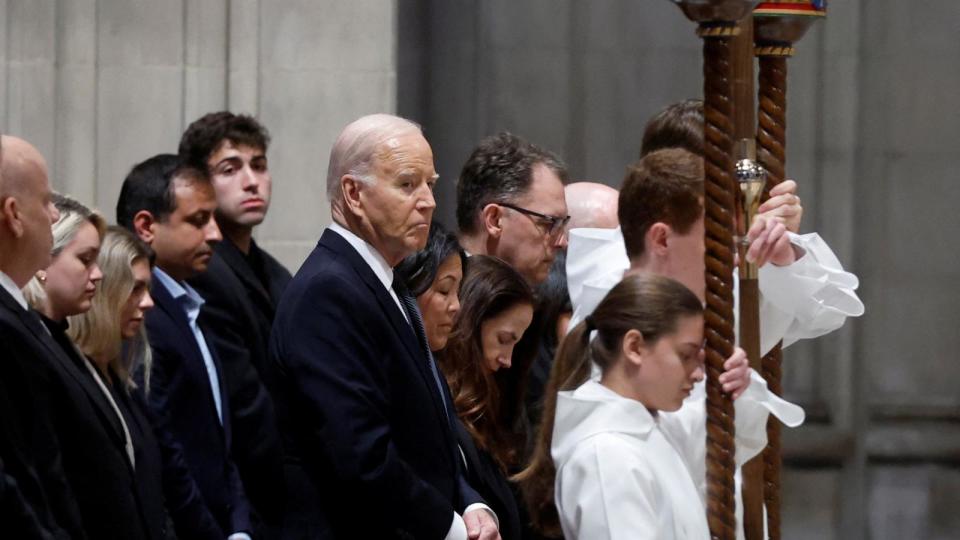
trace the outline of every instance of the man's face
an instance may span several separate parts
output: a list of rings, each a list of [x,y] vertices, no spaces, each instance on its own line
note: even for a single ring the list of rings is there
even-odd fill
[[[494,255],[504,260],[519,272],[533,285],[541,283],[546,279],[557,252],[567,246],[567,238],[566,231],[556,234],[549,234],[549,225],[539,218],[508,208],[503,207],[503,214],[501,221],[501,235]],[[531,185],[529,191],[515,200],[512,205],[553,217],[564,218],[567,214],[564,187],[559,177],[547,165],[539,164],[533,168]]]
[[[418,131],[391,138],[383,144],[372,168],[373,184],[361,183],[360,203],[364,216],[372,229],[371,242],[391,265],[395,265],[405,257],[425,247],[435,205],[433,190],[437,178],[430,146]]]
[[[46,164],[37,152],[24,167],[24,172],[27,176],[23,182],[23,187],[16,196],[19,205],[23,227],[23,235],[20,242],[22,247],[20,256],[33,262],[32,266],[39,270],[50,265],[53,242],[52,226],[59,218],[59,213],[52,201],[52,194],[47,175]]]
[[[219,223],[252,228],[264,220],[269,207],[271,191],[271,179],[264,150],[244,145],[236,146],[227,139],[210,155],[207,162],[218,205],[217,214]]]
[[[176,177],[174,181],[175,209],[164,221],[155,221],[151,226],[154,237],[150,245],[156,252],[156,264],[174,279],[183,280],[206,270],[212,251],[211,243],[221,241],[221,234],[213,218],[213,214],[217,206],[214,190],[210,184]]]
[[[704,234],[704,220],[703,215],[693,224],[688,232],[684,234],[671,233],[671,237],[668,241],[668,255],[666,269],[666,276],[680,282],[696,294],[702,302],[705,298],[705,268],[704,257],[705,253]]]

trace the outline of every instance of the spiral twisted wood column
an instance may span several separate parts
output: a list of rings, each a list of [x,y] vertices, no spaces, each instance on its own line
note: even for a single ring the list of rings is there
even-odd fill
[[[735,540],[736,534],[734,474],[735,470],[734,409],[730,396],[724,393],[719,380],[725,360],[732,355],[735,345],[733,283],[734,261],[735,200],[736,188],[733,175],[734,164],[732,157],[734,136],[730,38],[735,34],[735,26],[702,26],[698,33],[704,38],[704,104],[705,226],[706,308],[705,312],[707,420],[707,510],[711,538],[718,540]]]
[[[785,179],[787,54],[793,49],[768,47],[759,49],[759,74],[758,97],[759,105],[757,143],[758,162],[767,170],[768,177],[764,198],[768,198],[770,189]],[[768,446],[763,450],[764,474],[764,497],[767,514],[768,538],[772,540],[781,540],[781,520],[780,475],[782,462],[781,453],[781,427],[778,419],[770,417],[767,423]],[[780,342],[761,359],[761,372],[770,390],[778,396],[782,395],[782,347]]]

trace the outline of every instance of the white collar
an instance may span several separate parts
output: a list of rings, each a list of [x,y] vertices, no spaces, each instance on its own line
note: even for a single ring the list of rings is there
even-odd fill
[[[387,291],[391,291],[393,283],[394,275],[393,269],[387,262],[383,256],[370,244],[351,231],[336,222],[332,222],[328,229],[340,235],[352,246],[371,269]]]
[[[25,298],[21,290],[12,279],[4,272],[0,271],[0,286],[10,294],[24,310],[28,310],[29,308]]]

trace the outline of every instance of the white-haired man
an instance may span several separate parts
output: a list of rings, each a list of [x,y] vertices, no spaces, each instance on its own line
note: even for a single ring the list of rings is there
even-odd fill
[[[425,245],[435,205],[433,189],[437,179],[431,148],[416,124],[394,116],[378,114],[360,118],[343,129],[331,152],[326,184],[333,222],[287,288],[278,307],[271,343],[271,354],[282,374],[278,383],[277,406],[288,453],[287,479],[292,507],[286,529],[299,537],[345,538],[499,539],[496,518],[464,480],[452,424],[456,419],[449,392],[430,355],[416,303],[402,285],[394,282],[393,266]]]

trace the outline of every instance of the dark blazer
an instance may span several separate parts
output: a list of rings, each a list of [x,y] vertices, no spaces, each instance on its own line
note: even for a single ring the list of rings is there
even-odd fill
[[[125,439],[120,419],[84,364],[86,360],[81,356],[65,333],[66,325],[43,319],[51,335],[42,340],[49,353],[36,366],[43,390],[44,403],[51,417],[60,445],[65,473],[78,505],[88,538],[161,540],[167,536],[166,517],[161,493],[138,490],[137,478],[125,451]],[[148,478],[160,475],[159,466],[147,460],[138,466],[138,473]]]
[[[126,421],[132,440],[136,462],[136,485],[142,498],[154,504],[158,501],[165,506],[167,515],[172,519],[177,537],[181,540],[222,540],[226,537],[207,507],[189,470],[180,448],[169,434],[161,432],[140,388],[127,390],[116,375],[111,372],[112,385],[109,389]]]
[[[317,502],[307,506],[289,537],[332,538],[393,538],[442,539],[450,528],[454,511],[462,512],[467,505],[482,500],[463,478],[455,434],[424,352],[397,304],[360,255],[338,234],[328,229],[289,285],[278,308],[271,341],[271,354],[280,369],[279,390],[276,395],[285,447],[290,454],[288,468],[305,470]]]
[[[222,426],[219,420],[204,361],[184,311],[163,284],[155,277],[151,286],[151,293],[156,307],[145,314],[145,323],[153,357],[150,384],[149,404],[160,431],[170,434],[181,448],[189,469],[208,507],[226,534],[252,530],[249,507],[238,472],[230,454],[231,430],[230,403],[218,357],[205,329],[202,313],[198,323],[203,331],[218,374],[223,415]]]
[[[462,451],[466,467],[465,474],[467,481],[483,498],[493,511],[497,514],[499,522],[499,529],[502,540],[521,540],[521,524],[518,506],[520,504],[515,497],[514,489],[508,481],[506,476],[489,453],[477,447],[471,436],[461,421],[457,419],[456,424],[459,447]]]
[[[54,536],[50,529],[42,523],[33,508],[25,499],[15,478],[5,474],[2,460],[0,460],[0,523],[5,534],[12,535],[21,540],[52,540]]]
[[[0,457],[3,461],[4,483],[9,487],[4,498],[4,508],[15,508],[18,504],[15,499],[6,499],[18,495],[42,529],[33,529],[30,518],[24,517],[16,532],[27,538],[36,537],[43,538],[45,532],[56,538],[85,538],[80,513],[64,472],[58,442],[31,369],[47,353],[37,334],[44,334],[40,321],[21,307],[7,291],[0,286]]]
[[[203,307],[204,317],[220,359],[231,407],[231,422],[233,434],[233,456],[248,496],[255,509],[269,524],[281,521],[285,504],[282,459],[282,451],[273,402],[268,391],[272,371],[267,369],[269,336],[273,321],[276,303],[291,278],[290,273],[276,260],[251,241],[250,260],[227,238],[214,247],[214,254],[206,271],[191,279],[190,283],[206,301]]]

